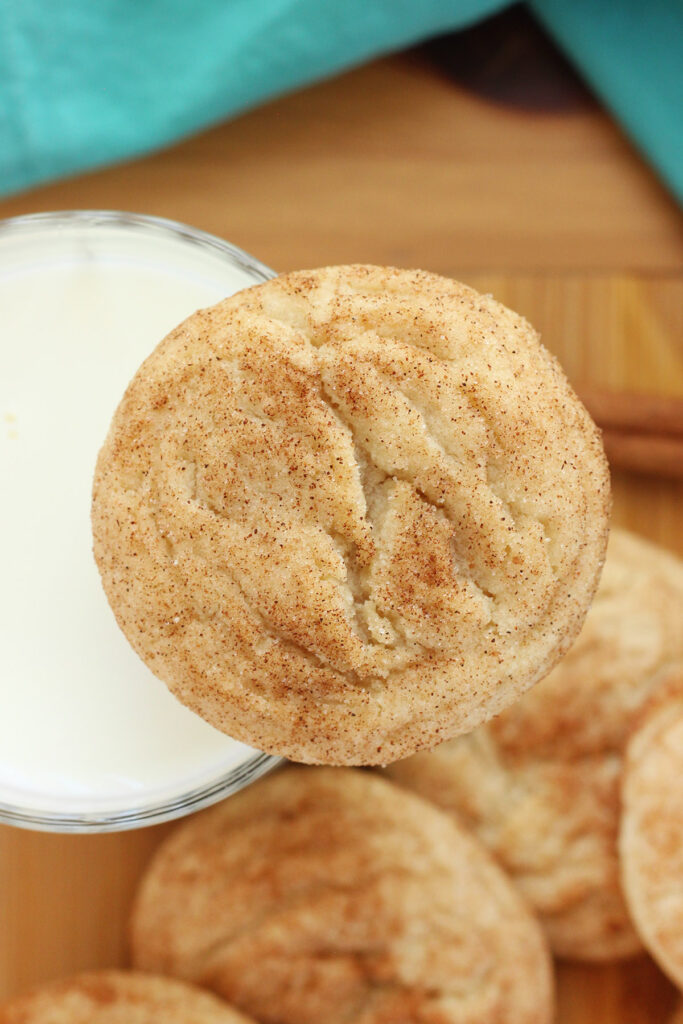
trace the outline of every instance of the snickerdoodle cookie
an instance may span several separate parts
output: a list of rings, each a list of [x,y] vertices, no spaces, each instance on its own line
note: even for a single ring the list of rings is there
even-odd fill
[[[214,996],[182,982],[132,971],[104,970],[80,975],[47,985],[33,993],[16,999],[0,1007],[0,1024],[161,1024],[250,1024],[249,1020]]]
[[[622,783],[622,811],[619,847],[624,891],[636,928],[649,951],[678,987],[683,990],[683,664],[676,668],[654,695],[637,729],[628,744]]]
[[[471,728],[508,705],[549,670],[577,634],[592,597],[604,555],[609,499],[608,473],[598,432],[530,325],[492,299],[453,281],[421,272],[353,265],[289,274],[241,293],[189,318],[164,340],[137,373],[119,406],[96,466],[93,507],[94,550],[106,592],[120,626],[139,655],[180,700],[224,732],[267,752],[311,763],[384,764]]]
[[[207,986],[265,1024],[489,1024],[541,1024],[552,1020],[552,983],[549,957],[542,931],[507,878],[479,843],[434,807],[377,776],[352,769],[288,768],[259,782],[185,824],[160,847],[141,885],[132,919],[132,951],[136,966],[182,977]]]
[[[534,690],[492,722],[470,734],[391,767],[392,777],[468,822],[504,866],[542,918],[555,953],[569,958],[607,960],[634,953],[641,947],[625,905],[619,881],[617,846],[620,771],[625,743],[636,716],[661,678],[663,667],[683,654],[683,565],[674,556],[630,534],[616,530],[612,532],[602,581],[580,636],[564,660]]]

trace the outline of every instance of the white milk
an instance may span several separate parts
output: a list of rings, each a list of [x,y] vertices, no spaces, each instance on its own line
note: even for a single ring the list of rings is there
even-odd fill
[[[74,224],[41,223],[27,231],[0,235],[0,805],[43,815],[115,815],[181,800],[190,791],[205,787],[253,757],[254,751],[224,736],[180,705],[136,656],[121,633],[105,598],[91,551],[90,492],[96,456],[121,395],[141,361],[173,326],[199,307],[208,305],[266,276],[158,227]]]

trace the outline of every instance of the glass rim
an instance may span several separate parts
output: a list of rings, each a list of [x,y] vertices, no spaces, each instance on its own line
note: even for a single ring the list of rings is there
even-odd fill
[[[63,834],[94,833],[107,833],[130,830],[158,824],[185,816],[208,806],[239,791],[274,769],[284,761],[281,757],[255,752],[253,756],[206,785],[189,790],[170,800],[154,802],[123,811],[91,811],[57,812],[25,809],[17,805],[0,802],[0,823],[30,830]]]
[[[41,225],[73,226],[78,225],[99,227],[107,226],[130,227],[149,231],[161,236],[166,235],[177,241],[181,240],[229,258],[240,267],[253,273],[264,281],[276,276],[275,271],[245,251],[220,237],[175,220],[156,216],[125,211],[101,209],[67,209],[20,215],[0,220],[0,236],[16,230],[20,232]]]
[[[0,801],[0,823],[37,831],[60,833],[107,833],[154,825],[184,816],[235,793],[282,763],[281,757],[254,750],[253,755],[206,783],[188,790],[170,799],[154,800],[123,810],[66,811],[60,812],[29,805]],[[144,231],[173,241],[196,246],[251,273],[259,284],[276,276],[274,271],[242,249],[216,236],[178,221],[150,215],[114,210],[88,209],[73,209],[35,213],[0,219],[0,241],[13,233],[22,234],[40,226],[118,227]]]

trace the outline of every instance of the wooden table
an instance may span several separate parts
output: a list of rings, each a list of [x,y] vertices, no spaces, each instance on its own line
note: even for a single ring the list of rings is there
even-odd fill
[[[597,107],[559,116],[525,114],[491,106],[459,90],[417,54],[380,62],[272,104],[158,155],[0,202],[0,216],[71,207],[120,208],[176,218],[224,236],[279,270],[337,262],[364,261],[422,267],[465,279],[525,314],[538,328],[573,380],[683,395],[682,262],[680,223],[675,205],[608,118]],[[111,836],[69,837],[0,829],[0,997],[73,970],[126,961],[125,921],[134,885],[147,858],[171,825]],[[561,965],[558,974],[561,1024],[661,1024],[675,1001],[672,988],[645,957],[624,965],[601,968]],[[619,474],[614,474],[615,520],[683,553],[683,485]]]

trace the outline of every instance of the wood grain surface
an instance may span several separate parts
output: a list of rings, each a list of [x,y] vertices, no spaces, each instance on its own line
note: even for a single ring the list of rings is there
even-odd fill
[[[530,115],[491,106],[460,91],[417,55],[383,61],[274,103],[160,154],[0,202],[0,217],[58,208],[97,207],[127,209],[177,218],[229,238],[279,270],[344,261],[371,261],[423,267],[459,277],[523,313],[535,324],[574,382],[683,396],[683,260],[679,216],[675,205],[604,113],[594,108],[562,116]],[[76,969],[126,962],[126,916],[135,883],[150,853],[172,825],[111,836],[53,836],[0,827],[0,998]],[[598,968],[562,964],[558,970],[559,1024],[665,1024],[675,993],[651,961],[643,957],[628,963]],[[683,553],[683,484],[614,473],[614,520]]]

